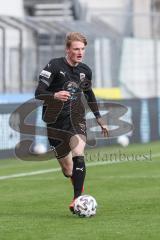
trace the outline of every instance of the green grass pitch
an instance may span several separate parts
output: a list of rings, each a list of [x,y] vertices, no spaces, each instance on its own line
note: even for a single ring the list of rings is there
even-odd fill
[[[88,150],[86,154],[88,166],[85,184],[85,193],[94,196],[98,203],[97,215],[92,218],[80,218],[71,214],[67,208],[72,198],[72,187],[69,179],[64,178],[60,171],[28,176],[14,177],[7,179],[0,178],[0,240],[68,240],[72,239],[97,240],[156,240],[160,239],[160,152],[159,148],[160,142],[154,142],[156,143],[131,145],[126,148],[121,148],[117,146]],[[52,169],[60,167],[55,160],[37,162],[10,159],[6,160],[0,160],[0,177],[5,176],[10,176],[14,174],[35,172],[41,170]],[[113,162],[113,156],[116,156]],[[118,155],[110,155],[115,153]]]

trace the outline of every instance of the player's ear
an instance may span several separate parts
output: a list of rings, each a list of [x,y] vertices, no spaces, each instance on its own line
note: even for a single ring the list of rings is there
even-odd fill
[[[65,49],[65,50],[67,56],[69,52],[69,48],[67,46]]]

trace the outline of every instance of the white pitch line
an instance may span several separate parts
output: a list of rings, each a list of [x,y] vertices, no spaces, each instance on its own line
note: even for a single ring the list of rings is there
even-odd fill
[[[61,170],[60,168],[56,168],[52,169],[48,169],[37,171],[28,172],[24,173],[13,174],[4,176],[0,176],[0,180],[10,179],[15,178],[29,176],[37,175],[42,174],[54,172],[57,172]]]
[[[4,180],[9,179],[22,177],[38,175],[43,174],[55,172],[57,172],[61,171],[61,168],[55,168],[51,169],[48,169],[36,171],[29,172],[23,173],[14,174],[2,176],[0,176],[0,180]],[[131,162],[133,161],[128,161],[126,158],[126,160],[104,161],[99,161],[90,163],[86,163],[86,166],[93,166],[102,165],[111,164],[127,162]],[[155,153],[157,154],[152,154],[152,157],[160,157],[160,153]],[[139,159],[139,161],[144,161],[145,163],[145,161],[142,157],[142,160]],[[148,162],[152,162],[152,160],[148,160]],[[138,162],[137,160],[136,162]]]
[[[37,171],[28,172],[24,173],[12,174],[10,175],[0,176],[0,180],[4,180],[9,179],[23,177],[37,175],[49,173],[61,171],[61,168],[55,168],[51,169],[48,169]],[[91,166],[104,165],[108,164],[119,163],[123,161],[99,161],[97,162],[87,163],[86,166]]]
[[[10,175],[0,176],[0,180],[12,179],[13,178],[23,177],[37,175],[49,173],[61,171],[61,168],[54,168],[52,169],[48,169],[37,171],[28,172],[24,173],[12,174]],[[106,161],[108,162],[102,161],[104,162],[100,161],[99,162],[95,162],[86,164],[88,166],[94,166],[108,164],[115,163],[114,161],[110,162],[112,161]]]

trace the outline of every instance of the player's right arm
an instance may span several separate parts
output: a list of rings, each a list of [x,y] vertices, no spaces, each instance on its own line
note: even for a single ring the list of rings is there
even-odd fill
[[[55,72],[54,67],[52,61],[52,59],[45,67],[41,72],[39,76],[39,80],[38,85],[35,91],[35,97],[36,99],[45,100],[53,98],[54,93],[50,90],[49,89],[49,88],[51,84],[54,79],[54,78],[56,71]]]
[[[45,67],[42,71],[39,76],[39,82],[35,92],[35,97],[36,99],[45,100],[49,100],[56,99],[64,102],[67,101],[70,96],[70,93],[66,91],[60,91],[56,92],[56,89],[54,92],[54,88],[51,92],[50,88],[51,82],[55,80],[56,76],[57,69],[55,65],[53,64],[53,60],[51,60]]]

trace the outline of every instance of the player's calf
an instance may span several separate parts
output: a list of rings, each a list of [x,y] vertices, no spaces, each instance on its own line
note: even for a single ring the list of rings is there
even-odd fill
[[[83,188],[84,181],[86,173],[86,169],[84,160],[84,156],[76,156],[74,157],[73,158],[73,168],[72,179],[74,190],[74,199],[81,195]]]

